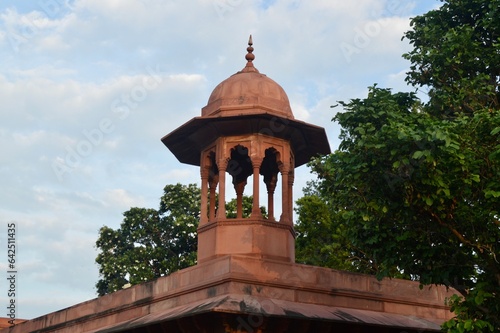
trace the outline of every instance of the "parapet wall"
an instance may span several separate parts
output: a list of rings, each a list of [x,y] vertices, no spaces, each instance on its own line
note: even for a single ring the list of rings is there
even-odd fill
[[[182,307],[189,308],[190,304],[211,304],[209,300],[229,295],[234,298],[251,297],[262,300],[272,300],[273,304],[285,304],[299,307],[309,305],[320,306],[325,309],[329,307],[373,311],[379,313],[416,317],[438,324],[451,318],[452,314],[444,304],[445,298],[453,295],[452,291],[442,287],[428,287],[421,289],[417,282],[394,279],[378,280],[371,276],[311,266],[280,262],[233,255],[219,258],[180,271],[154,281],[138,285],[57,311],[3,330],[11,333],[36,331],[65,332],[96,332],[105,327],[110,327],[146,316],[162,315],[166,318],[174,318],[174,315],[182,316]],[[206,311],[216,311],[207,307]]]

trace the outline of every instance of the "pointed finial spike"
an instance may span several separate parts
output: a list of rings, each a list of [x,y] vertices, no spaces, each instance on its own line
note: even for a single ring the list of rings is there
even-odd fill
[[[253,52],[254,48],[252,47],[253,43],[252,39],[252,35],[250,35],[248,43],[247,52],[248,52],[245,58],[250,64],[255,58],[255,57],[252,52]]]

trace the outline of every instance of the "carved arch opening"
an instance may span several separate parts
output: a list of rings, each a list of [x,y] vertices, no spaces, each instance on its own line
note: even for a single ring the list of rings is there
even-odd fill
[[[231,148],[229,154],[230,155],[226,171],[232,176],[232,181],[236,194],[236,214],[231,217],[243,219],[243,196],[248,177],[253,174],[252,162],[249,153],[249,148],[240,144],[238,144]]]
[[[280,154],[273,146],[265,150],[264,156],[259,172],[263,176],[263,180],[266,186],[267,194],[267,198],[268,220],[275,220],[274,213],[274,194],[278,180],[279,169],[280,159]]]

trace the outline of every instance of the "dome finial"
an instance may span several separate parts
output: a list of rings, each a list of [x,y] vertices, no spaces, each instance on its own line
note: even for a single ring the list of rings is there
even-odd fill
[[[249,36],[247,51],[248,52],[245,57],[246,58],[247,62],[244,68],[238,73],[243,72],[254,72],[258,73],[259,71],[255,68],[253,64],[253,60],[255,59],[255,55],[253,54],[254,48],[252,47],[253,43],[252,39],[252,35]]]
[[[251,34],[249,37],[249,38],[247,50],[248,53],[247,54],[245,57],[245,58],[248,62],[252,62],[255,58],[255,55],[252,53],[254,49],[252,46],[253,45],[252,36]]]

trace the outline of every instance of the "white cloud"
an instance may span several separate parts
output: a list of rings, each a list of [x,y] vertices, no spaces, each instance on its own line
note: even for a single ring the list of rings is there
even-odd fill
[[[310,114],[306,107],[304,105],[297,103],[292,103],[291,106],[295,118],[304,121],[308,121],[308,119],[310,116]]]
[[[180,83],[197,83],[206,81],[204,76],[203,75],[195,74],[186,74],[182,73],[184,74],[173,74],[169,75],[169,80],[170,78],[173,82]]]
[[[104,198],[106,205],[111,206],[117,206],[122,208],[127,211],[131,207],[139,207],[145,204],[143,198],[138,198],[134,197],[124,189],[110,189],[105,192]]]
[[[175,167],[170,167],[168,171],[160,175],[160,179],[162,180],[164,184],[168,184],[181,183],[185,184],[195,182],[197,183],[198,172],[197,168],[193,167],[186,167],[182,169]]]

